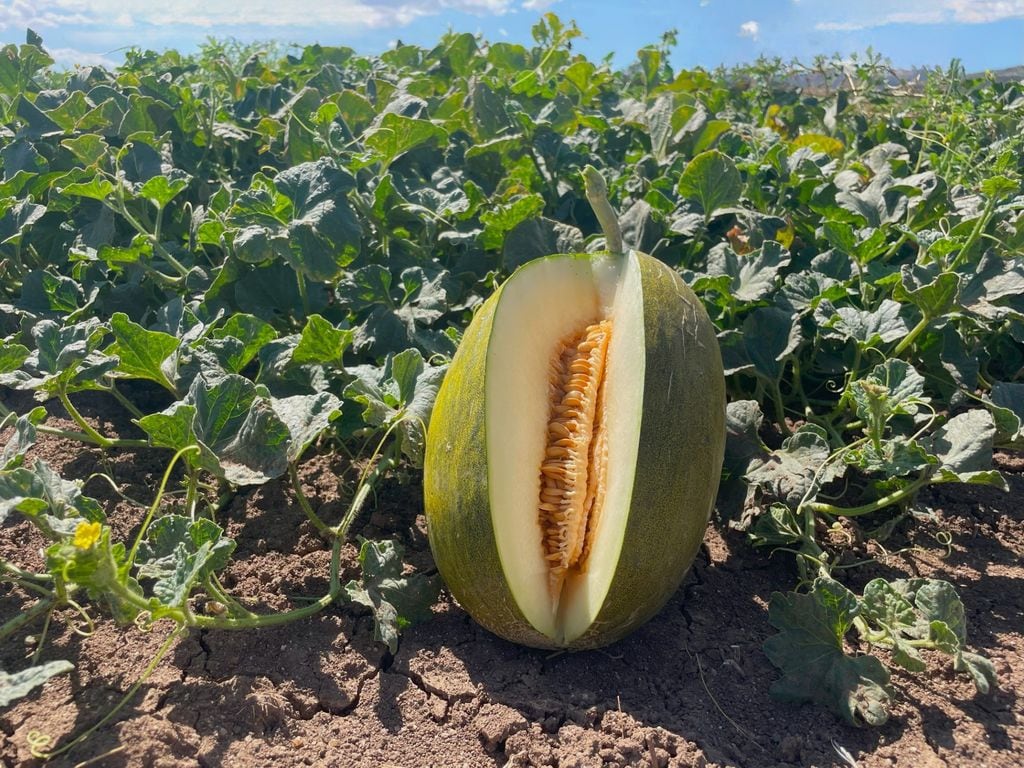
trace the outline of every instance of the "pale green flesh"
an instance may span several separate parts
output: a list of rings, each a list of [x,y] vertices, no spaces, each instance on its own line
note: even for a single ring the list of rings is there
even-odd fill
[[[537,630],[559,645],[569,644],[588,630],[601,610],[616,571],[630,509],[643,411],[645,358],[643,302],[640,272],[634,255],[624,257],[543,259],[522,268],[504,289],[494,317],[487,353],[485,397],[486,447],[490,511],[497,551],[508,587],[525,619]],[[612,334],[605,368],[608,442],[606,493],[584,570],[568,579],[560,597],[552,600],[539,523],[540,467],[544,456],[548,418],[548,363],[559,342],[593,322],[607,318],[612,320]]]

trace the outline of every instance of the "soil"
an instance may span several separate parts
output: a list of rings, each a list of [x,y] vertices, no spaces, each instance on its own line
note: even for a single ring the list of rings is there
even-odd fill
[[[896,531],[878,564],[847,572],[854,588],[877,576],[922,575],[952,580],[965,600],[971,647],[994,660],[1000,688],[979,696],[966,676],[954,674],[948,658],[930,654],[925,675],[893,674],[894,708],[887,725],[873,729],[850,727],[820,708],[776,702],[767,693],[777,674],[760,649],[771,632],[766,606],[772,592],[795,585],[790,557],[757,552],[724,526],[709,526],[702,551],[683,586],[657,617],[627,639],[600,651],[558,655],[515,646],[487,633],[443,593],[432,620],[405,631],[395,655],[373,640],[372,618],[356,604],[338,605],[309,620],[274,629],[243,632],[195,631],[181,639],[123,711],[75,750],[49,763],[58,766],[326,766],[380,768],[527,766],[841,766],[929,768],[936,766],[1019,767],[1024,759],[1024,460],[997,455],[1012,491],[970,486],[940,486],[920,497],[930,515]],[[52,623],[42,658],[74,660],[75,671],[55,678],[0,715],[0,758],[6,766],[34,766],[27,742],[43,732],[57,744],[94,723],[133,685],[171,629],[165,621],[148,632],[117,626],[94,609],[95,630],[87,636],[73,632],[74,614]],[[329,553],[307,523],[286,481],[241,491],[220,515],[239,547],[225,584],[255,610],[282,610],[327,590]],[[129,498],[151,499],[168,457],[156,451],[99,451],[49,436],[32,450],[70,479],[108,473]],[[388,483],[357,527],[366,537],[394,537],[404,545],[412,568],[433,571],[416,481]],[[348,490],[336,480],[345,468],[337,457],[315,456],[303,465],[304,489],[327,521],[337,521]],[[9,521],[0,530],[0,554],[26,567],[38,566],[41,541],[26,524]],[[119,535],[129,536],[140,512],[94,476],[84,490],[104,503]],[[110,435],[137,436],[131,425],[94,398],[82,397],[82,411]],[[24,632],[0,647],[0,669],[21,669],[34,647]],[[28,596],[16,590],[0,593],[0,622],[29,604]],[[343,579],[356,577],[356,548],[345,546]],[[49,424],[62,426],[58,405]]]

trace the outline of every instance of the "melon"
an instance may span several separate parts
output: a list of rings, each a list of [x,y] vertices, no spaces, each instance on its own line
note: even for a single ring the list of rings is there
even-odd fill
[[[678,588],[699,549],[717,491],[724,449],[725,392],[722,363],[714,328],[699,300],[671,268],[651,256],[621,248],[621,237],[599,173],[586,170],[588,196],[605,230],[608,253],[544,256],[521,267],[482,304],[467,329],[439,391],[429,427],[424,464],[424,492],[429,541],[439,572],[456,601],[485,628],[508,640],[540,648],[594,648],[618,640],[656,614]]]

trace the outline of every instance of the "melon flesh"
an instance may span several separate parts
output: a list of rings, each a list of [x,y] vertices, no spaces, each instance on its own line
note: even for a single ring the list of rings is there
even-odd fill
[[[644,377],[643,305],[637,266],[633,259],[541,259],[525,268],[506,286],[494,317],[486,365],[485,416],[490,508],[499,557],[510,589],[522,614],[536,629],[560,645],[569,644],[589,628],[604,601],[615,572],[630,505],[640,431]],[[540,471],[548,441],[550,360],[562,340],[601,320],[610,320],[611,335],[604,367],[605,431],[607,442],[604,487],[597,527],[589,532],[589,548],[582,568],[570,570],[558,594],[551,593],[539,519]]]

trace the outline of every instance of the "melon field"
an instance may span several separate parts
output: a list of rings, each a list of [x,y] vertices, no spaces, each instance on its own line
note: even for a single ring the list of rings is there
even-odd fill
[[[673,69],[671,31],[619,69],[573,50],[580,29],[548,13],[525,46],[449,32],[431,49],[401,44],[376,56],[341,47],[209,42],[195,54],[129,50],[119,68],[56,69],[38,34],[0,50],[0,755],[4,766],[463,766],[1019,767],[1024,750],[1024,270],[1024,80],[966,73],[957,64],[901,78],[877,57],[758,63],[717,72]],[[688,461],[713,486],[721,453],[720,386],[704,363],[642,397],[644,429],[616,416],[615,429],[663,441],[635,456],[638,497],[660,516],[616,551],[588,539],[598,561],[607,550],[641,575],[607,597],[620,611],[668,602],[630,635],[592,650],[535,649],[499,638],[465,611],[506,637],[530,637],[489,612],[489,583],[502,584],[486,515],[439,547],[437,509],[478,492],[483,482],[433,483],[439,439],[489,478],[521,468],[513,448],[489,456],[470,425],[478,406],[455,351],[479,347],[470,322],[509,276],[541,256],[639,251],[708,314],[706,357],[724,364],[724,460],[710,524],[685,523],[697,555],[678,589],[665,547],[674,511],[704,504],[657,455],[683,433]],[[488,406],[513,433],[530,397],[507,384]],[[530,312],[504,323],[507,346],[534,355]],[[591,192],[594,178],[606,182],[612,221]],[[648,381],[659,361],[648,338]]]

